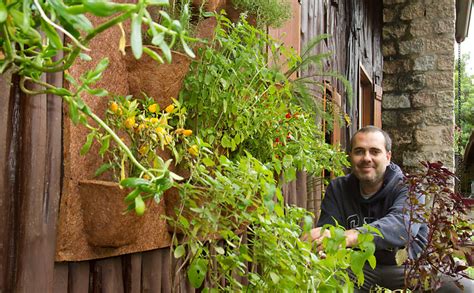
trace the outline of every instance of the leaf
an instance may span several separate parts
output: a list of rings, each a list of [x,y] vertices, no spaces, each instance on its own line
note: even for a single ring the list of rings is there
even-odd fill
[[[46,35],[48,40],[49,40],[52,47],[59,50],[63,48],[63,46],[62,41],[57,32],[57,31],[42,19],[41,20],[41,26],[43,31]]]
[[[79,112],[76,104],[75,101],[71,100],[69,103],[69,111],[68,113],[72,121],[75,125],[77,125],[79,121]]]
[[[180,215],[179,216],[179,221],[182,226],[186,229],[188,229],[190,225],[189,222],[184,216]]]
[[[180,258],[184,255],[185,255],[186,250],[185,249],[184,245],[181,245],[177,246],[174,250],[174,256],[176,259]]]
[[[165,42],[161,42],[159,45],[159,46],[162,51],[164,56],[168,63],[171,63],[172,59],[171,51],[167,43]]]
[[[180,36],[180,38],[183,48],[185,52],[190,58],[194,58],[196,57],[193,51],[192,50],[187,44],[183,37],[184,36]]]
[[[147,2],[152,5],[158,5],[165,6],[169,5],[169,0],[148,0],[145,2]]]
[[[84,61],[90,61],[93,59],[87,54],[83,53],[79,53],[79,58]]]
[[[107,90],[99,88],[100,89],[89,89],[87,92],[92,95],[96,96],[101,97],[107,96],[109,94]]]
[[[146,47],[143,47],[143,51],[148,55],[154,60],[162,64],[164,61],[162,57],[159,54],[152,50]]]
[[[371,255],[367,260],[372,269],[375,269],[376,265],[376,257],[373,255]]]
[[[230,138],[227,134],[224,134],[224,135],[221,141],[221,145],[225,148],[231,148],[232,146],[232,142]]]
[[[215,249],[218,254],[223,255],[225,254],[225,250],[220,246],[216,246]]]
[[[114,164],[106,163],[102,165],[95,171],[94,176],[94,177],[98,177],[99,176],[114,166],[112,165]]]
[[[128,194],[124,199],[125,203],[126,202],[134,201],[135,199],[140,193],[141,192],[139,188],[135,189]]]
[[[211,167],[215,165],[214,161],[211,159],[207,157],[206,157],[202,159],[202,161],[206,166],[207,167]]]
[[[1,2],[0,3],[0,23],[2,23],[6,21],[8,14],[4,1],[3,1]]]
[[[408,256],[407,249],[405,248],[398,250],[395,256],[395,259],[398,266],[403,265],[408,258]]]
[[[270,272],[269,274],[271,279],[272,279],[273,283],[276,284],[280,281],[280,277],[274,272]]]
[[[142,20],[140,15],[136,13],[135,12],[132,16],[131,29],[131,45],[133,54],[136,59],[140,59],[142,55],[143,51],[142,39],[141,28],[141,24]]]
[[[133,177],[129,177],[120,181],[120,185],[124,187],[128,187],[130,188],[137,187],[141,185],[149,185],[150,183],[151,182],[147,180],[142,178]]]
[[[188,269],[187,274],[189,280],[191,284],[194,288],[200,288],[205,278],[207,271],[207,264],[208,264],[207,260],[199,258],[196,258],[191,264]]]
[[[101,141],[101,147],[99,151],[99,154],[102,156],[104,156],[105,152],[108,150],[110,143],[110,135],[106,135]]]
[[[95,134],[93,133],[89,133],[87,136],[86,141],[82,148],[81,147],[80,153],[81,155],[85,155],[90,149],[93,142],[93,141]]]

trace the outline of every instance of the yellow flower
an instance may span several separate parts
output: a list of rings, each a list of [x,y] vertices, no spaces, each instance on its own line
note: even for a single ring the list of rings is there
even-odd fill
[[[153,117],[153,118],[150,119],[150,122],[153,124],[155,124],[159,122],[158,118]]]
[[[150,179],[150,176],[148,174],[144,174],[143,177],[143,179],[148,179],[146,180]]]
[[[129,129],[134,127],[135,123],[135,117],[133,116],[128,118],[124,121],[124,126]]]
[[[161,127],[156,127],[155,130],[157,133],[161,133],[162,134],[166,133],[165,129]]]
[[[142,131],[146,126],[146,125],[142,123],[142,124],[139,125],[137,131]]]
[[[196,145],[192,145],[189,149],[188,147],[188,151],[191,155],[195,156],[198,156],[199,152],[198,146]]]
[[[118,113],[117,112],[119,109],[119,107],[117,103],[116,102],[112,102],[109,107],[109,110],[114,113]]]
[[[168,113],[174,112],[173,111],[175,108],[176,107],[172,104],[168,105],[165,109],[165,111]]]
[[[183,130],[183,132],[182,132],[184,136],[188,136],[192,135],[192,130],[186,129],[187,130]]]
[[[157,110],[158,106],[156,103],[151,105],[148,107],[148,109],[151,113],[155,113]]]
[[[141,155],[145,155],[148,151],[148,146],[146,145],[144,145],[140,147],[139,152]]]
[[[183,128],[179,128],[175,130],[175,133],[178,134],[182,134],[184,130]]]

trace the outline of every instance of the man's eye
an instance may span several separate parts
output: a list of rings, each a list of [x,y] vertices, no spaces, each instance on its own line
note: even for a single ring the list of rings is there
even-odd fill
[[[376,155],[380,154],[382,152],[379,150],[371,150],[371,154]]]

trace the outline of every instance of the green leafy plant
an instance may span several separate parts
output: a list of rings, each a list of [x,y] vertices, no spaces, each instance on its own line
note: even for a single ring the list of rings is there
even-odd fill
[[[294,70],[285,75],[280,71],[278,66],[269,66],[269,60],[283,51],[288,57],[290,68],[304,66],[302,59],[273,40],[264,32],[253,27],[244,20],[236,26],[221,16],[219,23],[214,44],[203,49],[200,53],[201,58],[191,65],[191,73],[186,77],[180,99],[187,104],[189,114],[188,127],[193,129],[204,140],[231,157],[238,156],[246,151],[264,163],[270,163],[272,168],[277,174],[284,173],[286,180],[294,180],[297,170],[305,170],[311,173],[318,173],[325,168],[337,174],[341,167],[347,165],[345,155],[324,142],[324,134],[317,125],[312,107],[302,107],[300,97],[293,90],[295,84],[288,78]]]
[[[159,12],[162,17],[159,23],[155,22],[148,11],[149,6],[163,7],[169,1],[155,0],[141,0],[134,4],[113,2],[104,0],[62,1],[43,1],[39,0],[23,1],[7,0],[0,3],[0,73],[10,69],[21,77],[20,86],[24,92],[31,95],[49,93],[59,96],[69,105],[69,116],[75,124],[81,123],[90,128],[95,129],[88,122],[92,120],[108,134],[107,140],[113,140],[122,151],[143,175],[147,175],[150,179],[136,178],[128,178],[121,181],[122,186],[135,188],[134,193],[145,191],[155,194],[154,190],[162,190],[163,186],[161,181],[165,176],[169,180],[173,179],[174,174],[167,172],[167,164],[162,164],[158,171],[145,168],[134,156],[132,152],[113,130],[97,115],[91,109],[81,97],[85,93],[101,97],[109,95],[107,91],[92,87],[101,77],[108,64],[107,58],[98,62],[96,68],[85,73],[77,81],[66,73],[79,56],[86,61],[91,58],[85,53],[90,50],[87,46],[91,40],[108,29],[131,19],[131,32],[130,39],[133,55],[139,59],[144,52],[160,62],[171,61],[171,48],[178,40],[189,55],[194,56],[186,43],[189,38],[179,21],[172,20],[164,10]],[[54,86],[42,80],[42,73],[66,72],[65,78],[71,83],[72,89]],[[142,26],[148,26],[153,36],[152,43],[160,48],[164,58],[142,45]],[[103,21],[94,26],[86,14],[94,15]],[[90,135],[81,153],[86,153],[92,142],[93,135]],[[121,51],[126,42],[124,33],[121,43]],[[60,33],[71,41],[63,42]]]
[[[278,27],[291,18],[292,14],[291,6],[289,0],[232,0],[232,5],[238,9],[243,11],[247,11],[251,15],[256,16],[258,25],[263,26]]]
[[[281,191],[277,186],[272,171],[248,153],[233,161],[223,156],[216,158],[214,153],[204,152],[196,162],[194,172],[187,184],[180,184],[181,204],[177,218],[168,219],[183,234],[174,238],[175,244],[173,256],[182,260],[178,272],[186,268],[189,281],[196,288],[203,286],[208,290],[229,291],[322,291],[350,290],[353,286],[346,269],[351,268],[358,278],[359,282],[363,282],[362,266],[367,262],[375,266],[373,234],[360,234],[357,250],[345,248],[344,230],[340,227],[327,227],[333,236],[323,242],[324,252],[318,253],[312,243],[301,240],[302,233],[311,229],[313,221],[311,214],[303,209],[285,205]],[[174,283],[177,287],[181,280],[174,279]],[[188,207],[192,213],[185,213]]]

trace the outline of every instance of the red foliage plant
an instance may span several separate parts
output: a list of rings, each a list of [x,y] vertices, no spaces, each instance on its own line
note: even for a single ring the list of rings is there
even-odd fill
[[[405,176],[408,189],[408,203],[406,207],[406,212],[409,217],[407,231],[411,231],[411,226],[415,223],[425,223],[429,230],[425,249],[414,259],[407,258],[409,251],[401,251],[401,256],[397,257],[405,266],[405,288],[432,289],[436,290],[441,284],[441,276],[446,275],[456,280],[462,277],[467,277],[466,265],[473,266],[473,250],[471,222],[468,218],[469,207],[466,200],[453,190],[455,175],[451,172],[440,162],[433,163],[429,162],[421,162],[426,169],[419,173]],[[414,237],[408,237],[407,250],[410,246],[410,241],[414,241]]]

